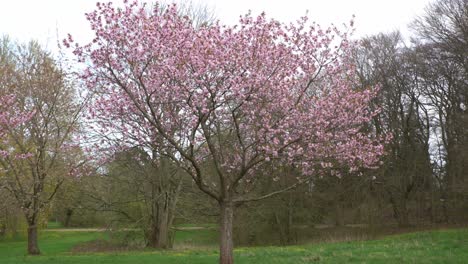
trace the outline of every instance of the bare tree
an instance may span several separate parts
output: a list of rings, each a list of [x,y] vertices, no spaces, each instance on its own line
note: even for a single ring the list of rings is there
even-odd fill
[[[416,19],[412,25],[417,37],[414,39],[420,59],[420,71],[424,81],[424,87],[423,91],[434,113],[433,128],[441,147],[440,151],[441,161],[441,182],[443,190],[443,194],[445,217],[448,221],[450,210],[452,216],[458,217],[462,216],[457,212],[467,199],[468,179],[466,172],[468,168],[468,60],[468,2],[464,0],[439,0],[429,5],[424,15]]]
[[[381,89],[376,104],[383,106],[381,114],[375,118],[375,125],[378,130],[388,132],[393,135],[392,142],[388,145],[389,151],[383,167],[379,176],[376,181],[381,183],[382,190],[386,195],[392,206],[394,215],[400,226],[408,226],[410,222],[408,203],[425,184],[431,182],[432,174],[429,153],[429,117],[424,104],[424,98],[419,89],[420,76],[415,65],[411,49],[405,46],[399,33],[395,32],[387,35],[382,34],[364,39],[361,47],[357,53],[357,60],[362,85],[380,85]]]

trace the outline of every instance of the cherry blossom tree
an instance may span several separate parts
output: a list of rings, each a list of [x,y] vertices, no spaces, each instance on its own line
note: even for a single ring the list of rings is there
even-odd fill
[[[35,42],[31,42],[25,45],[10,42],[6,39],[1,39],[3,45],[0,48],[0,95],[7,94],[0,98],[0,186],[9,192],[16,202],[20,206],[28,226],[28,254],[33,255],[40,254],[38,243],[38,228],[40,220],[66,177],[75,173],[81,162],[77,154],[80,149],[73,141],[73,136],[79,129],[78,122],[84,103],[76,100],[74,87],[64,71],[52,57]]]
[[[95,11],[86,15],[96,36],[91,43],[84,45],[75,44],[71,35],[64,42],[86,66],[82,77],[88,88],[95,95],[91,112],[103,131],[120,131],[115,137],[128,138],[160,145],[165,154],[189,175],[201,190],[220,204],[220,264],[233,263],[233,246],[232,227],[235,207],[247,202],[263,199],[293,188],[324,172],[338,173],[342,170],[355,171],[361,168],[376,168],[383,151],[382,137],[375,135],[366,125],[376,113],[368,107],[375,94],[375,90],[355,90],[355,72],[350,57],[350,50],[353,43],[348,40],[348,30],[343,32],[333,26],[325,29],[303,17],[294,23],[286,24],[267,18],[264,13],[255,18],[250,14],[241,17],[238,26],[226,26],[219,23],[204,27],[194,27],[189,17],[179,16],[175,4],[162,13],[156,7],[151,11],[143,4],[125,1],[123,8],[116,8],[110,3],[98,3]],[[301,171],[294,184],[284,189],[256,197],[250,192],[263,165],[292,166]]]

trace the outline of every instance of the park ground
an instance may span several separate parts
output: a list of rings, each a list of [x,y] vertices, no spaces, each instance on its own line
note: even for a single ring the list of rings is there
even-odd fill
[[[93,263],[108,264],[140,263],[189,264],[217,263],[218,253],[216,243],[217,235],[216,228],[209,227],[201,228],[181,227],[176,232],[174,249],[165,251],[134,249],[120,246],[111,241],[124,239],[131,230],[110,233],[102,230],[86,229],[75,230],[71,229],[59,229],[55,226],[50,227],[41,231],[39,243],[42,252],[42,256],[29,256],[25,254],[26,242],[23,237],[12,238],[0,240],[0,264],[20,264],[24,263],[41,264],[65,263],[70,264]],[[317,242],[294,246],[278,247],[240,247],[235,250],[236,263],[278,264],[301,263],[452,263],[468,263],[468,228],[451,228],[438,230],[414,232],[384,236],[374,240],[363,240],[332,242]]]

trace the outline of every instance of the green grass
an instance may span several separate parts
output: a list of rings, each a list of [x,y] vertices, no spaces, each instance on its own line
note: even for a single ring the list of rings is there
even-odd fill
[[[214,223],[184,223],[182,224],[177,224],[176,228],[200,228],[198,227],[207,228],[213,228],[213,229],[217,228],[218,224]]]
[[[97,239],[103,239],[107,234],[96,232],[40,232],[39,237],[39,244],[42,254],[51,256],[54,255],[62,255],[71,250],[76,244]],[[25,256],[27,243],[25,238],[20,239],[16,238],[14,239],[8,240],[0,242],[0,260],[10,257],[15,258]],[[3,264],[4,262],[0,261]]]
[[[47,224],[47,229],[55,229],[64,228],[62,224],[60,222],[50,221]]]
[[[415,263],[468,263],[468,229],[452,229],[446,230],[414,233],[390,236],[378,240],[314,244],[284,247],[263,247],[239,248],[235,250],[236,263],[280,264],[299,263]],[[195,248],[182,250],[160,251],[152,251],[148,250],[111,253],[79,254],[73,254],[68,251],[76,244],[97,239],[106,239],[106,233],[64,232],[41,232],[40,247],[44,255],[35,257],[25,256],[25,242],[9,241],[0,242],[0,263],[4,264],[41,263],[63,263],[78,264],[85,263],[114,264],[135,263],[142,264],[151,263],[178,264],[217,263],[218,253],[215,247]],[[205,236],[206,241],[212,241],[214,235],[204,230],[177,231],[176,244],[181,243],[192,236],[192,240],[197,244],[204,239],[199,240],[198,236]]]
[[[176,248],[212,247],[216,247],[218,240],[218,233],[216,229],[209,227],[205,227],[205,229],[183,230],[176,230],[175,235],[175,239],[174,243]]]

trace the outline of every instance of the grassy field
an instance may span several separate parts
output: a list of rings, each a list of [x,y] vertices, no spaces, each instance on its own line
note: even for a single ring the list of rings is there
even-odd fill
[[[280,247],[262,247],[236,248],[235,253],[236,263],[257,263],[262,264],[291,263],[461,263],[468,263],[468,229],[449,229],[439,231],[421,232],[389,236],[379,240],[311,244],[298,246]],[[169,251],[153,251],[149,250],[109,252],[103,253],[73,253],[72,249],[78,244],[85,244],[90,241],[109,239],[108,234],[104,232],[52,232],[42,231],[40,238],[40,247],[43,254],[35,257],[25,256],[25,248],[26,244],[24,240],[14,240],[0,241],[0,264],[43,263],[67,263],[74,264],[87,263],[113,264],[136,263],[142,264],[149,263],[179,264],[216,263],[218,255],[216,247],[213,243],[217,233],[212,228],[203,230],[190,230],[176,231],[176,249]]]

